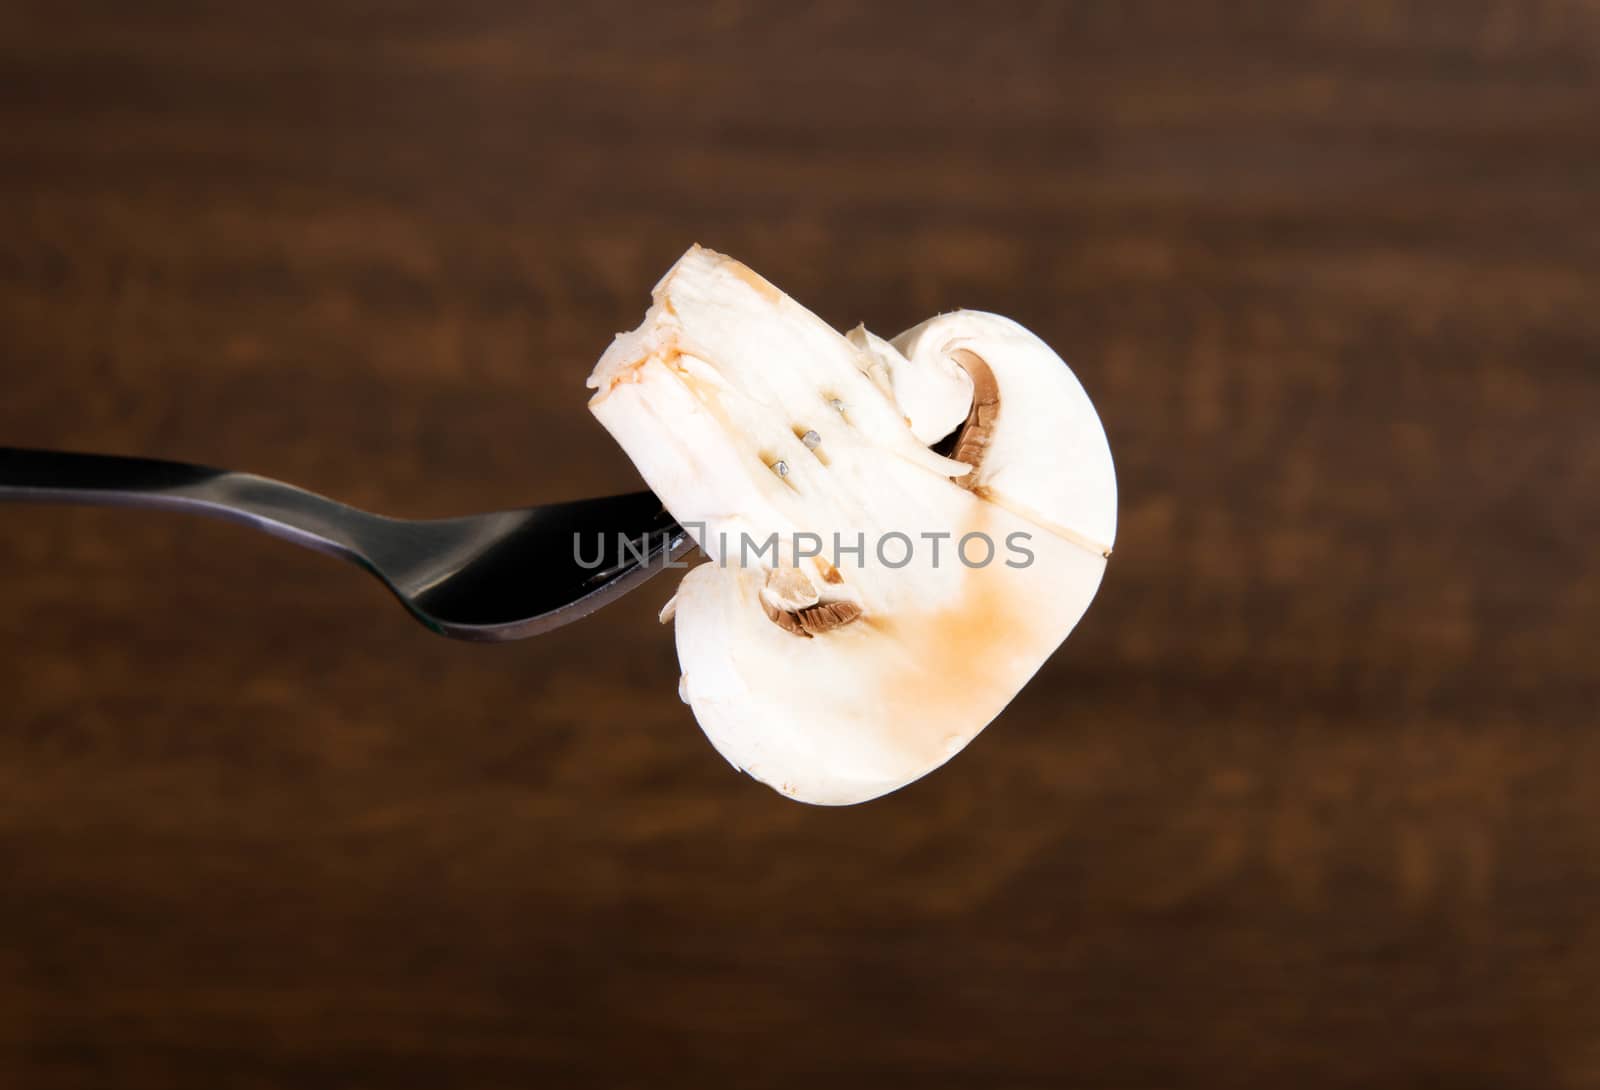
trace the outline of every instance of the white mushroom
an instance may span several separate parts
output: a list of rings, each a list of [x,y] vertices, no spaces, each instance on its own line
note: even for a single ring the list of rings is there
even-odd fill
[[[686,574],[672,602],[684,698],[713,745],[737,767],[795,799],[821,804],[852,804],[892,791],[944,763],[998,714],[1072,630],[1098,588],[1115,534],[1115,480],[1105,434],[1083,389],[1059,357],[1023,327],[996,315],[962,310],[931,319],[889,343],[858,328],[846,338],[733,259],[695,246],[661,279],[642,326],[617,338],[590,375],[591,408],[675,517],[696,532],[709,561]],[[960,426],[950,459],[928,448]]]

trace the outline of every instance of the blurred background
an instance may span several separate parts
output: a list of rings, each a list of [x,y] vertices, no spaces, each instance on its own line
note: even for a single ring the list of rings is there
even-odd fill
[[[1106,3],[567,5],[509,2],[80,5],[8,0],[0,25],[0,443],[158,455],[254,471],[399,516],[443,515],[635,489],[637,475],[585,409],[584,377],[614,332],[637,324],[656,278],[695,240],[740,257],[831,322],[887,334],[962,305],[1011,314],[1064,353],[1102,410],[1123,499],[1117,553],[1086,621],[1005,714],[949,767],[887,799],[843,811],[797,806],[729,770],[678,702],[671,634],[655,623],[666,580],[555,636],[490,648],[431,637],[354,569],[233,526],[162,515],[22,507],[0,510],[0,1079],[6,1087],[1039,1086],[1600,1086],[1600,570],[1600,5],[1527,2]]]

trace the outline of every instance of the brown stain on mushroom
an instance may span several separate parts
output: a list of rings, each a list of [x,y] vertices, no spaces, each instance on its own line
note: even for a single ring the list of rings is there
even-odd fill
[[[682,363],[682,354],[675,340],[670,340],[640,355],[611,374],[603,387],[597,390],[588,403],[591,408],[620,386],[637,384],[646,380],[645,370],[653,363],[659,363],[683,380],[685,384],[693,386],[693,377],[688,374]]]
[[[775,304],[779,302],[781,294],[775,286],[744,264],[732,259],[727,259],[728,271],[754,289],[765,301]]]
[[[1048,642],[1044,629],[1021,573],[997,560],[985,569],[964,569],[957,600],[948,607],[882,618],[868,617],[863,620],[900,643],[907,653],[904,667],[885,674],[879,693],[908,695],[884,701],[884,728],[913,760],[932,767],[950,756],[952,740],[969,740],[1025,681],[1015,662],[1015,649]],[[979,504],[966,532],[983,532],[1004,539],[994,528],[995,518]]]
[[[844,577],[834,565],[824,557],[819,555],[813,558],[813,563],[827,584],[838,585],[844,583]]]

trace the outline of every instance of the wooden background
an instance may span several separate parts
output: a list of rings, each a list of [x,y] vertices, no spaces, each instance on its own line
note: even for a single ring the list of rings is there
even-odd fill
[[[1000,720],[947,769],[889,799],[844,811],[800,807],[729,771],[676,699],[672,640],[654,621],[666,582],[558,636],[496,648],[430,637],[355,570],[232,526],[123,512],[0,508],[0,1087],[1236,1087],[1600,1086],[1600,188],[1600,5],[1526,2],[711,5],[696,12],[526,3],[103,5],[5,0],[0,18],[0,442],[172,456],[261,472],[397,515],[445,514],[636,488],[631,467],[584,410],[583,377],[614,331],[636,324],[655,278],[693,240],[738,255],[831,321],[892,333],[938,310],[968,305],[1011,313],[1065,352],[1102,409],[1123,494],[1118,553],[1086,622]]]

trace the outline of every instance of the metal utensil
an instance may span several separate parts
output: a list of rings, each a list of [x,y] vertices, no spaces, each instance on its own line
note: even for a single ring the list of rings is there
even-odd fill
[[[695,545],[649,491],[453,518],[426,520],[392,519],[354,508],[279,481],[202,466],[144,458],[0,447],[0,501],[117,505],[192,512],[239,522],[303,546],[350,560],[381,580],[419,622],[441,635],[476,641],[503,641],[541,634],[585,616],[638,586]]]

